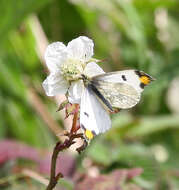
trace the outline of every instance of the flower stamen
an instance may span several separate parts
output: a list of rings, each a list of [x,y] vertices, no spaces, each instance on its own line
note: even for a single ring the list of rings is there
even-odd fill
[[[61,72],[63,76],[67,81],[71,81],[78,80],[83,72],[85,65],[86,64],[82,61],[77,59],[69,59],[63,64],[62,64],[61,68]]]

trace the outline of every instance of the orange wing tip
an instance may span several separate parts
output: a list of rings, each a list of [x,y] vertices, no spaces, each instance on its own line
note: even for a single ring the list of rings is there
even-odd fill
[[[94,135],[93,135],[92,131],[88,130],[85,130],[85,134],[86,138],[90,140],[93,139]]]
[[[139,78],[141,82],[142,83],[146,85],[150,83],[151,82],[151,78],[147,76],[142,76]]]

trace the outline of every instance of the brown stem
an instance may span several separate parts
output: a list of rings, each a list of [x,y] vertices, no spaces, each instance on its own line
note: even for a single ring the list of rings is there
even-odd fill
[[[78,115],[79,105],[77,104],[74,106],[76,107],[75,110],[76,108],[75,113],[73,118],[73,122],[72,127],[70,133],[76,133],[78,129],[77,126]]]
[[[58,155],[58,154],[60,150],[59,151],[58,147],[60,143],[61,142],[58,142],[55,147],[53,153],[51,161],[51,169],[50,174],[51,174],[50,176],[50,180],[48,185],[46,189],[47,190],[52,190],[56,185],[58,181],[57,179],[56,181],[56,162]]]
[[[77,137],[70,135],[69,138],[64,141],[64,143],[58,142],[55,147],[53,151],[52,159],[51,160],[51,164],[50,179],[49,183],[46,189],[47,190],[52,190],[56,185],[58,181],[58,179],[63,177],[64,176],[60,173],[59,172],[56,176],[56,163],[59,152],[64,151],[62,150],[69,148],[72,144],[76,143],[73,140]],[[79,138],[78,136],[77,138]]]
[[[73,120],[72,128],[69,134],[65,135],[68,136],[68,140],[67,138],[63,143],[59,142],[56,145],[53,151],[52,159],[51,160],[51,164],[50,179],[49,183],[46,189],[47,190],[51,190],[57,185],[59,177],[60,178],[64,176],[60,173],[59,172],[56,176],[56,165],[57,159],[59,152],[63,151],[63,150],[68,148],[73,144],[75,143],[74,139],[76,138],[80,138],[84,139],[83,135],[84,134],[76,134],[77,130],[77,126],[78,116],[79,105],[76,105],[76,109]],[[78,149],[76,150],[80,153],[86,146],[86,141],[84,140],[84,142],[85,146],[82,146]]]

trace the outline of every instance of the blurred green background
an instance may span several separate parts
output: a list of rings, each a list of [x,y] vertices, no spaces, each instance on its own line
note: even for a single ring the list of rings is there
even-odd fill
[[[57,105],[53,98],[46,97],[41,85],[47,74],[43,58],[43,53],[48,42],[61,41],[66,43],[81,35],[85,35],[93,39],[95,46],[95,58],[106,60],[99,64],[106,72],[130,68],[135,68],[146,72],[156,78],[157,80],[147,87],[143,93],[141,102],[135,108],[112,115],[113,126],[110,131],[95,138],[81,156],[75,155],[77,164],[77,171],[86,172],[84,164],[86,160],[90,162],[95,171],[106,174],[120,168],[143,168],[143,173],[131,181],[142,189],[179,190],[179,77],[179,41],[179,0],[173,0],[60,0],[0,0],[0,136],[1,140],[10,139],[27,144],[35,148],[51,150],[57,140],[56,135],[49,129],[53,127],[60,130],[63,126],[63,120],[56,111]],[[24,167],[24,161],[8,164],[9,160],[6,165],[0,164],[0,189],[22,189],[26,188],[45,189],[43,185],[25,182],[17,177],[18,173],[11,170],[15,166]],[[73,189],[74,184],[66,179],[66,189]],[[32,163],[25,162],[26,167]]]

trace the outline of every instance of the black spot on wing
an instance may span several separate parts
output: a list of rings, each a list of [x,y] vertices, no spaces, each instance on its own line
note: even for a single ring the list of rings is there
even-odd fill
[[[125,81],[127,81],[126,76],[124,75],[122,75],[122,79]]]
[[[143,90],[146,85],[143,83],[140,83],[140,86]]]
[[[89,114],[85,112],[84,111],[84,116],[85,114],[88,118],[89,116]]]
[[[145,76],[149,78],[151,82],[152,81],[155,80],[155,79],[146,73],[142,71],[136,70],[135,71],[136,75],[138,75],[140,77]]]
[[[139,70],[135,70],[136,76],[137,74],[140,78],[142,75],[142,74]]]
[[[86,130],[84,125],[82,124],[80,124],[80,127],[84,130]]]
[[[82,124],[80,124],[80,127],[84,130],[86,131],[86,129],[84,125]],[[96,134],[94,130],[92,131],[90,132],[92,132],[95,137],[96,135]]]

